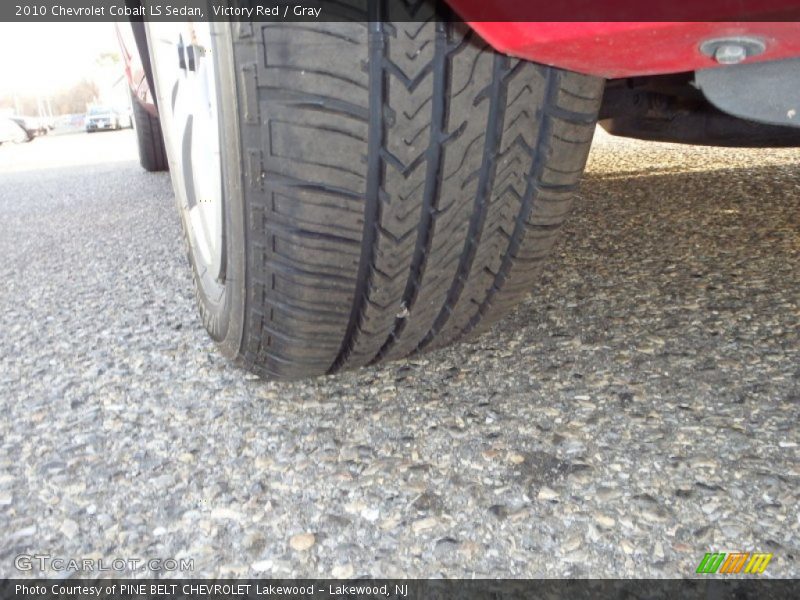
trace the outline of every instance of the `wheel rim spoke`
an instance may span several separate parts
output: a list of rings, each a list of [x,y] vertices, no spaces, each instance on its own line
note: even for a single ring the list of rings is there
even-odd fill
[[[187,228],[198,270],[211,272],[215,279],[220,279],[223,269],[224,242],[219,123],[216,90],[216,80],[209,23],[151,23],[152,63],[166,148],[170,161],[173,181],[179,204],[186,215]]]

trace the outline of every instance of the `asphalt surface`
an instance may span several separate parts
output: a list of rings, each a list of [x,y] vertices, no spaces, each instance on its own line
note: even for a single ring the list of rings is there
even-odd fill
[[[300,383],[265,383],[232,366],[215,351],[197,316],[168,176],[139,170],[132,131],[38,139],[24,146],[0,146],[0,414],[0,576],[24,575],[13,567],[18,554],[46,554],[56,558],[193,558],[195,571],[164,571],[164,575],[544,577],[690,577],[707,551],[761,551],[775,554],[763,577],[800,576],[800,456],[800,150],[709,149],[617,140],[598,134],[577,208],[546,273],[528,301],[482,339],[412,360]]]

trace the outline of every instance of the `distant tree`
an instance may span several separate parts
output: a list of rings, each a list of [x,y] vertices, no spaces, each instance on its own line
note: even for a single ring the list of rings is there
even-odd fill
[[[69,88],[61,91],[52,97],[52,105],[54,114],[63,114],[84,113],[88,105],[95,101],[98,96],[99,92],[97,85],[94,82],[84,79]]]
[[[37,98],[30,96],[15,96],[12,94],[6,94],[0,98],[0,110],[6,111],[10,111],[16,114],[25,115],[36,115],[38,110],[37,105]]]
[[[69,87],[58,92],[50,98],[50,104],[54,116],[66,114],[84,113],[88,105],[96,101],[99,94],[98,86],[86,78]],[[17,114],[27,116],[38,116],[39,99],[35,96],[29,95],[25,96],[9,94],[0,96],[0,111],[10,111]]]

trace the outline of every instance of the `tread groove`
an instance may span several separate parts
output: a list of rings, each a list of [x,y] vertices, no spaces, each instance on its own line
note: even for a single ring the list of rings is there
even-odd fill
[[[369,38],[370,116],[368,135],[368,159],[366,183],[366,197],[364,219],[364,232],[362,242],[362,251],[359,265],[356,290],[349,320],[338,354],[327,372],[331,374],[339,370],[346,361],[352,349],[366,307],[369,284],[372,277],[371,268],[373,261],[380,217],[380,203],[379,192],[382,187],[382,173],[383,161],[380,151],[384,143],[383,109],[385,90],[385,79],[383,55],[385,50],[384,28],[381,18],[383,11],[382,2],[372,2],[370,6]]]
[[[435,202],[441,182],[442,172],[442,146],[440,142],[444,135],[447,108],[446,92],[448,80],[448,69],[446,53],[447,35],[445,23],[437,23],[435,49],[432,111],[431,116],[429,145],[426,151],[428,161],[416,245],[408,279],[403,294],[402,305],[409,312],[413,311],[418,294],[420,282],[431,248],[433,234],[432,229]],[[405,317],[396,317],[392,330],[371,363],[377,362],[382,359],[402,334],[408,321]]]
[[[480,237],[485,223],[489,190],[497,165],[497,153],[505,118],[505,85],[503,76],[508,69],[509,61],[507,57],[497,54],[494,59],[490,98],[490,107],[487,120],[487,133],[481,165],[478,185],[474,201],[474,207],[469,226],[469,230],[456,273],[452,281],[444,304],[429,331],[417,345],[416,351],[424,349],[441,329],[451,316],[453,309],[457,303],[464,288],[464,283],[472,267]]]
[[[469,333],[486,313],[496,295],[502,288],[525,233],[526,224],[531,212],[536,190],[536,183],[541,177],[546,165],[548,139],[552,131],[552,124],[550,118],[545,118],[540,124],[537,139],[532,152],[532,162],[525,193],[522,199],[520,209],[508,247],[503,257],[501,265],[485,298],[481,303],[477,313],[455,339],[456,341]],[[558,82],[558,72],[550,68],[547,72],[544,95],[546,107],[554,105],[559,91]]]

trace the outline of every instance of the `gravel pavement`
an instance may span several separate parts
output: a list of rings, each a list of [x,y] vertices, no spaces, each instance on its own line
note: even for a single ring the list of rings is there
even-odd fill
[[[715,149],[615,140],[599,131],[576,212],[541,282],[522,306],[481,339],[408,361],[289,385],[261,381],[233,367],[215,351],[197,316],[168,176],[140,171],[132,132],[42,138],[22,146],[0,145],[0,307],[0,576],[18,576],[13,559],[23,553],[69,558],[189,558],[195,571],[165,572],[166,576],[586,577],[691,576],[706,551],[761,551],[775,553],[764,577],[800,577],[800,435],[800,150]]]

